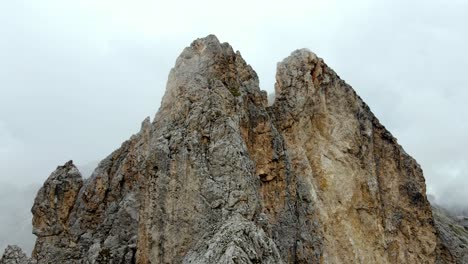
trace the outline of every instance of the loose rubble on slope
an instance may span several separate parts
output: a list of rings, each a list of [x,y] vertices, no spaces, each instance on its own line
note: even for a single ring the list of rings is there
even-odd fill
[[[71,161],[59,167],[49,178],[39,192],[32,210],[34,231],[38,237],[33,257],[39,263],[337,263],[455,263],[457,257],[439,239],[426,193],[423,173],[418,163],[406,153],[350,86],[346,83],[315,54],[306,49],[298,50],[278,64],[274,102],[268,103],[266,91],[261,91],[256,73],[231,46],[211,35],[196,40],[182,52],[170,74],[161,106],[153,121],[145,120],[140,131],[99,164],[90,178],[85,181]]]

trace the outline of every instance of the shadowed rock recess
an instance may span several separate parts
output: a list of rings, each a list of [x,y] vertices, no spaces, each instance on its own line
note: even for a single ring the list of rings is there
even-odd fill
[[[143,123],[140,131],[100,163],[89,179],[83,179],[71,161],[58,168],[49,178],[39,192],[32,210],[34,231],[38,238],[32,257],[39,263],[335,263],[455,263],[454,257],[438,237],[430,205],[427,200],[423,173],[417,162],[407,154],[350,86],[313,53],[305,49],[295,51],[277,66],[275,103],[268,107],[267,92],[260,90],[257,74],[228,43],[220,43],[214,35],[196,40],[182,52],[170,74],[161,106],[152,123],[148,118]]]

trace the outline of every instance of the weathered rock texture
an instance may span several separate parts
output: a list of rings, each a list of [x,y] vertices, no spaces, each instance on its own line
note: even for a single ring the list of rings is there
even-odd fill
[[[33,260],[29,259],[27,255],[22,251],[22,249],[17,246],[13,245],[8,245],[10,246],[7,246],[4,252],[2,257],[0,259],[0,264],[32,264],[37,263]]]
[[[450,254],[444,257],[453,261],[458,264],[468,263],[468,227],[463,225],[465,220],[464,218],[458,219],[446,210],[436,205],[433,205],[433,213],[436,226],[443,247],[447,249]]]
[[[38,238],[33,256],[41,263],[417,263],[452,262],[451,255],[438,239],[430,207],[425,194],[425,185],[421,167],[398,144],[396,140],[382,125],[352,88],[339,78],[322,60],[308,50],[297,50],[278,65],[275,101],[268,107],[266,92],[260,90],[257,74],[228,43],[220,43],[214,35],[195,41],[183,51],[170,73],[165,94],[160,109],[152,123],[147,119],[139,132],[101,163],[90,178],[84,181],[71,161],[58,169],[49,178],[39,192],[33,209],[35,233]]]
[[[291,173],[297,181],[303,181],[307,186],[306,193],[315,210],[312,214],[317,225],[314,229],[319,230],[323,237],[321,245],[321,259],[327,263],[429,263],[434,261],[437,241],[430,206],[425,195],[425,185],[421,167],[398,144],[395,138],[384,128],[370,111],[368,106],[358,97],[353,89],[343,81],[319,58],[308,50],[298,50],[278,65],[275,102],[269,111],[285,141],[285,148],[291,161]]]
[[[40,263],[131,263],[135,262],[139,200],[139,188],[143,179],[141,172],[144,168],[138,167],[140,160],[144,157],[146,134],[144,128],[147,121],[143,124],[142,131],[127,141],[123,143],[121,147],[101,162],[89,179],[83,181],[80,173],[71,161],[57,168],[47,180],[39,191],[32,209],[33,216],[33,232],[38,236],[32,256]]]

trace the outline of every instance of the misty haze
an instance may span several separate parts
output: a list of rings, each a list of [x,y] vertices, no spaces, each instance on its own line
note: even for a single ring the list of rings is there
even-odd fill
[[[423,170],[428,198],[433,205],[442,207],[436,213],[451,215],[451,225],[459,224],[468,230],[468,158],[465,152],[468,147],[468,88],[468,55],[465,51],[468,44],[468,2],[455,0],[445,1],[393,1],[379,2],[366,0],[350,1],[293,1],[287,5],[269,1],[240,1],[229,3],[229,7],[214,1],[201,1],[185,3],[152,1],[37,1],[3,1],[0,5],[0,30],[2,37],[0,48],[0,253],[9,245],[18,245],[30,256],[37,238],[32,233],[32,209],[37,192],[55,169],[71,159],[84,178],[88,180],[99,163],[139,131],[144,119],[149,116],[153,122],[163,99],[169,75],[179,54],[194,40],[214,33],[221,42],[228,42],[258,74],[260,89],[267,93],[270,106],[274,103],[277,66],[296,49],[307,48],[316,54],[345,81],[353,88],[379,120],[410,156],[416,160]]]

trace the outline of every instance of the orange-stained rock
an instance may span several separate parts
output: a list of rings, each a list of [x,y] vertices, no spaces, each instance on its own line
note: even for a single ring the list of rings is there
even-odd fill
[[[427,200],[423,173],[417,162],[407,154],[350,86],[343,81],[324,61],[306,49],[295,51],[277,66],[275,103],[268,105],[266,92],[261,91],[256,73],[231,46],[211,35],[196,40],[182,52],[170,74],[161,106],[153,121],[145,120],[140,131],[99,164],[91,177],[83,183],[76,168],[69,162],[54,172],[40,191],[33,209],[35,232],[38,236],[34,257],[41,263],[201,263],[451,263],[456,260],[438,238],[430,206]]]

